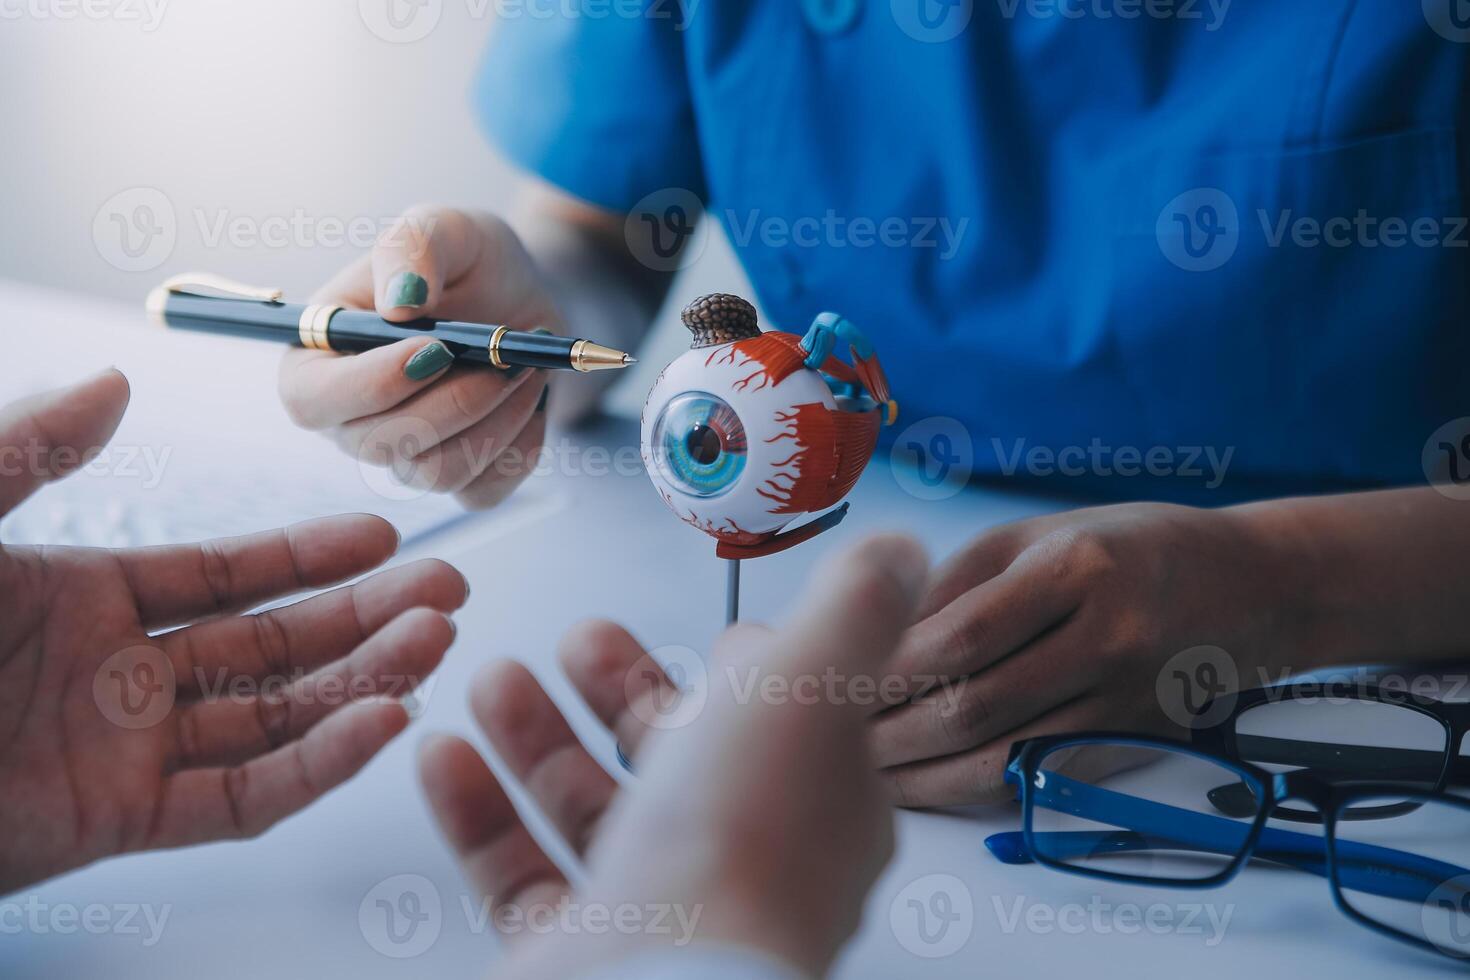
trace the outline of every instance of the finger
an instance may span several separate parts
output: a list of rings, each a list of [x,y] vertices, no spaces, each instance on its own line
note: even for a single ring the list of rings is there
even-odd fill
[[[490,900],[493,920],[499,925],[501,908],[555,905],[571,891],[568,881],[526,828],[509,797],[479,754],[464,740],[448,736],[434,736],[424,742],[419,753],[419,778],[441,831],[458,859],[465,876],[483,899]],[[522,935],[526,930],[514,930],[512,935]]]
[[[967,591],[937,613],[915,624],[907,633],[893,662],[894,673],[908,683],[907,693],[916,697],[940,682],[974,674],[1005,657],[1070,616],[1082,602],[1083,590],[1079,579],[1060,573],[1052,548],[1030,548],[1001,573]]]
[[[775,639],[776,655],[767,666],[799,673],[820,672],[837,664],[856,672],[873,671],[888,660],[912,617],[927,575],[927,560],[920,546],[911,539],[892,535],[873,538],[827,561],[811,579],[812,583],[798,604],[799,614]]]
[[[421,206],[408,211],[383,237],[366,263],[348,268],[323,290],[319,301],[374,308],[387,319],[400,322],[424,316],[480,322],[493,314],[495,322],[517,330],[546,329],[560,333],[561,323],[523,246],[505,223],[487,214]],[[429,338],[417,338],[352,357],[312,351],[293,351],[281,361],[280,393],[293,420],[310,430],[330,428],[352,420],[386,413],[418,393],[445,381],[442,354],[430,353],[436,342]],[[461,395],[469,405],[473,391]]]
[[[356,774],[385,745],[405,728],[410,720],[403,706],[395,702],[368,702],[335,713],[298,740],[235,768],[188,769],[167,778],[155,817],[155,830],[149,847],[174,847],[214,840],[255,837],[285,817],[295,813]]]
[[[995,527],[942,563],[931,577],[930,587],[921,606],[920,620],[927,619],[975,586],[1002,573],[1027,549],[1050,534],[1076,522],[1079,514],[1087,512],[1073,510],[1022,519]]]
[[[355,419],[383,414],[442,379],[451,362],[441,354],[438,359],[444,363],[431,373],[424,373],[425,349],[440,342],[428,336],[410,338],[358,354],[342,355],[330,352],[292,349],[283,356],[278,375],[278,391],[289,416],[297,426],[313,431],[330,428]]]
[[[158,640],[172,664],[180,698],[191,698],[212,687],[221,687],[238,677],[290,679],[342,658],[401,613],[418,606],[446,613],[459,609],[467,599],[469,586],[454,566],[435,559],[427,559],[372,575],[360,582],[289,605],[247,616],[219,619],[164,634]]]
[[[954,754],[989,743],[1081,694],[1093,684],[1083,631],[1074,619],[1066,626],[1047,633],[995,665],[974,675],[938,683],[917,699],[876,716],[871,723],[870,742],[877,766],[887,767]]]
[[[400,536],[390,523],[373,515],[355,514],[316,519],[276,530],[185,545],[148,547],[115,552],[136,601],[138,613],[145,628],[156,629],[199,618],[241,610],[290,593],[326,587],[376,567],[397,551]]]
[[[371,254],[364,254],[342,269],[312,295],[312,304],[336,305],[352,309],[372,309],[374,305]]]
[[[347,357],[328,351],[292,349],[283,354],[278,377],[278,390],[289,415],[297,425],[310,430],[325,429],[364,415],[385,412],[443,375],[448,365],[426,374],[423,370],[410,370],[409,364],[434,342],[431,337],[405,339],[395,344]],[[349,309],[370,310],[376,306],[371,254],[352,262],[313,295],[312,303],[336,305]],[[422,357],[415,364],[424,365]]]
[[[238,765],[303,737],[332,713],[349,704],[384,697],[401,699],[412,693],[441,662],[455,635],[453,623],[441,612],[420,608],[402,613],[341,660],[293,682],[267,686],[251,696],[199,702],[182,709],[178,720],[175,768]]]
[[[335,435],[339,447],[360,460],[379,466],[393,465],[410,474],[408,482],[425,489],[453,490],[452,484],[466,485],[512,442],[534,414],[546,385],[546,373],[537,371],[502,372],[483,368],[467,368],[452,372],[443,382],[385,413],[359,418],[342,426]],[[400,435],[412,432],[416,437],[409,443],[400,438],[381,438],[385,432]]]
[[[657,705],[670,703],[677,695],[677,690],[662,668],[625,629],[610,621],[588,621],[575,626],[565,634],[558,648],[559,661],[572,684],[597,718],[612,732],[626,754],[633,755],[652,729],[643,719],[660,716]]]
[[[0,408],[0,515],[8,513],[45,483],[60,479],[91,460],[93,453],[110,441],[128,405],[130,394],[127,379],[115,369],[109,369],[70,387],[48,392]]]
[[[561,321],[521,240],[504,220],[485,212],[422,206],[411,209],[380,240],[371,257],[376,308],[386,318],[394,321],[425,315],[444,320],[485,321],[487,310],[494,309],[493,322],[518,330],[544,329],[560,333]]]
[[[550,823],[577,854],[585,854],[598,823],[618,789],[615,781],[586,751],[554,703],[526,668],[508,660],[487,667],[471,685],[471,709],[485,734],[518,781],[526,788]]]
[[[1002,573],[1021,552],[1030,536],[1026,532],[1027,522],[1022,521],[992,529],[951,556],[933,570],[928,587],[921,602],[918,619],[922,621],[934,615],[974,587]]]
[[[538,466],[538,455],[544,444],[547,425],[545,411],[538,411],[511,444],[485,472],[455,494],[455,500],[468,509],[487,509],[503,502]]]
[[[434,341],[430,337],[408,339],[347,358],[333,352],[291,348],[283,355],[278,376],[278,390],[289,415],[298,426],[311,430],[328,428],[360,416],[384,412],[443,375],[443,369],[426,375],[419,371],[409,372],[409,363]],[[314,294],[312,303],[336,305],[349,309],[370,310],[375,306],[372,260],[370,253],[351,263]]]
[[[1099,697],[1085,695],[1062,705],[1044,717],[1004,737],[961,753],[880,770],[879,774],[896,806],[919,808],[998,803],[1014,799],[1017,790],[1004,782],[1004,770],[1010,747],[1015,742],[1044,735],[1086,730],[1102,716],[1104,704]]]
[[[376,308],[380,316],[393,321],[412,320],[430,309],[443,314],[438,308],[447,287],[471,271],[480,260],[484,240],[482,230],[470,215],[458,210],[421,206],[407,210],[379,239],[371,256]]]
[[[416,485],[440,493],[458,493],[492,467],[529,426],[536,415],[547,381],[545,374],[537,371],[537,375],[515,390],[488,415],[419,458],[417,472],[424,475]],[[428,474],[438,474],[429,480]]]

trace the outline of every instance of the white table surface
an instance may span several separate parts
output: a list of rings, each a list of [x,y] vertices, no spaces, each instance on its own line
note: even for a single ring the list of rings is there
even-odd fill
[[[610,742],[570,694],[553,665],[554,641],[571,620],[592,615],[617,618],[648,644],[707,649],[722,616],[724,570],[704,538],[672,519],[642,475],[538,477],[531,490],[544,505],[527,520],[478,516],[405,552],[401,560],[433,555],[453,561],[472,582],[473,601],[458,617],[459,635],[413,726],[354,781],[257,840],[115,859],[1,899],[0,907],[141,906],[169,915],[160,936],[52,930],[0,930],[0,978],[209,978],[480,977],[498,954],[496,941],[462,910],[468,893],[431,823],[412,770],[415,744],[429,731],[460,731],[483,745],[469,718],[463,691],[474,670],[494,657],[520,658],[542,678],[604,760],[615,769]],[[1128,887],[995,862],[982,846],[985,835],[1019,825],[1014,806],[959,813],[900,813],[897,856],[872,894],[866,925],[839,964],[838,977],[1155,977],[1210,978],[1440,975],[1450,964],[1378,937],[1337,912],[1323,878],[1252,866],[1225,888],[1204,892]],[[150,420],[186,418],[194,437],[180,436],[174,452],[187,455],[205,440],[239,440],[242,470],[273,464],[258,448],[264,432],[288,465],[352,468],[355,463],[286,424],[274,393],[277,351],[263,345],[151,332],[131,308],[2,283],[3,398],[117,362],[134,382],[134,408],[120,438],[147,439]],[[879,457],[859,485],[842,528],[784,555],[746,564],[744,610],[748,618],[776,617],[818,557],[870,530],[902,527],[924,540],[937,558],[988,525],[1052,509],[1056,503],[993,492],[965,492],[941,502],[919,502],[899,489],[887,459]],[[442,903],[437,938],[421,956],[401,960],[380,954],[359,924],[359,909],[372,889],[398,875],[421,875]],[[917,934],[910,898],[932,903],[936,889],[950,891],[948,929],[930,919],[929,945]],[[609,423],[589,438],[611,447],[637,438],[631,423]]]

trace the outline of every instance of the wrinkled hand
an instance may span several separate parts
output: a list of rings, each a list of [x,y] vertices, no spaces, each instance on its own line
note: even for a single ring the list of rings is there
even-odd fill
[[[372,464],[390,466],[403,483],[423,489],[452,494],[469,508],[489,507],[504,499],[533,469],[532,458],[545,435],[545,372],[451,367],[448,347],[428,338],[415,338],[352,356],[294,348],[282,358],[279,388],[289,416],[306,429],[323,430],[346,452]],[[347,268],[318,292],[312,301],[375,311],[385,319],[399,323],[427,317],[507,325],[516,330],[544,329],[564,334],[562,319],[519,239],[504,222],[488,214],[421,206],[406,213],[381,238],[372,253]]]
[[[369,570],[393,554],[398,538],[390,525],[372,516],[328,518],[251,536],[183,546],[121,550],[0,546],[0,801],[0,894],[110,855],[258,834],[352,776],[410,720],[399,699],[437,666],[455,634],[445,614],[463,604],[465,582],[449,565],[431,561],[407,565],[282,608],[245,617],[234,613],[289,593],[326,586]],[[68,391],[38,397],[0,412],[0,516],[42,484],[65,473],[15,461],[73,459],[108,440],[125,410],[129,391],[123,376],[110,370]],[[153,636],[156,631],[192,621],[198,624]]]
[[[791,626],[777,631],[741,624],[722,636],[713,654],[707,700],[689,726],[651,734],[645,722],[685,716],[666,702],[675,695],[669,681],[629,634],[608,623],[584,625],[565,639],[562,664],[595,713],[629,750],[638,749],[639,786],[626,795],[583,747],[553,703],[525,668],[509,663],[492,666],[472,687],[472,709],[495,749],[561,836],[587,862],[588,878],[575,889],[530,835],[505,792],[475,750],[462,740],[443,736],[425,744],[421,759],[424,788],[468,878],[493,905],[497,924],[517,942],[501,977],[574,976],[595,965],[688,940],[678,925],[689,925],[695,941],[730,944],[764,952],[813,975],[822,975],[858,923],[864,898],[892,851],[892,812],[863,744],[866,707],[839,698],[744,698],[716,677],[753,670],[793,690],[834,670],[850,678],[870,677],[882,668],[911,617],[924,579],[925,563],[917,547],[904,539],[879,537],[841,556],[816,577]],[[524,926],[536,908],[545,910],[570,900],[585,909],[666,908],[668,934],[607,930],[605,935],[528,936]]]
[[[983,534],[939,568],[923,605],[921,620],[909,631],[890,669],[924,696],[876,714],[871,723],[871,747],[896,800],[911,807],[993,802],[1014,796],[1002,779],[1008,748],[1016,740],[1052,733],[1096,729],[1182,734],[1177,720],[1188,717],[1182,689],[1169,688],[1170,702],[1161,701],[1159,675],[1172,657],[1197,646],[1216,645],[1229,654],[1242,677],[1266,662],[1270,649],[1282,647],[1283,598],[1273,592],[1275,581],[1267,545],[1236,512],[1150,504],[1130,504],[1081,510],[1019,522]]]

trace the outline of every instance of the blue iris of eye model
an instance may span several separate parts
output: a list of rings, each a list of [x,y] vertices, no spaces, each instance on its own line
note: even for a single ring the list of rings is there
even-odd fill
[[[675,397],[664,408],[655,424],[654,443],[659,462],[667,477],[678,489],[693,496],[705,498],[719,496],[737,483],[746,465],[747,445],[744,429],[736,412],[725,402],[713,395],[702,392],[689,392]]]

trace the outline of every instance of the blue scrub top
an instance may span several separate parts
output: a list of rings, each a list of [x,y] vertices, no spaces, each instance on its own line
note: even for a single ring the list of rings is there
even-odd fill
[[[1226,484],[1210,499],[1423,481],[1421,454],[1435,429],[1470,412],[1467,357],[1466,123],[1470,20],[1456,20],[1454,1],[1349,0],[682,0],[526,0],[502,13],[478,86],[480,111],[494,139],[514,161],[585,200],[620,211],[693,194],[724,226],[774,326],[799,332],[823,309],[843,312],[875,341],[908,423],[936,415],[956,419],[970,438],[978,475],[1047,475],[1046,451],[1097,477],[1121,449],[1171,452],[1175,472],[1192,447],[1229,455]],[[1215,481],[1200,457],[1203,474],[1122,481],[1124,493],[1186,499]]]

